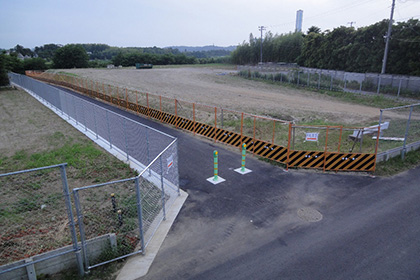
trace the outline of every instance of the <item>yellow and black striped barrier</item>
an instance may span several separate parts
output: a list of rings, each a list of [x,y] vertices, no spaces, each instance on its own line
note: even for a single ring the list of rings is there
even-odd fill
[[[247,150],[256,155],[278,162],[286,164],[288,169],[289,167],[306,168],[312,168],[336,171],[361,171],[372,172],[375,170],[376,154],[350,153],[342,153],[311,151],[292,150],[286,147],[260,140],[221,128],[198,122],[169,113],[134,103],[93,90],[88,90],[82,87],[63,81],[58,81],[35,76],[34,78],[50,83],[62,85],[115,105],[174,126],[214,140],[223,143],[239,148],[246,143]],[[289,133],[289,143],[290,141],[290,131]]]

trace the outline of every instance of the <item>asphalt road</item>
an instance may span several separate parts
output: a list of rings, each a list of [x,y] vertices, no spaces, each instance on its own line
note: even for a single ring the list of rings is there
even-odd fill
[[[188,192],[189,196],[148,273],[143,279],[362,279],[420,279],[420,167],[391,178],[374,178],[358,174],[324,174],[319,172],[299,170],[284,171],[280,168],[247,156],[247,167],[254,171],[246,175],[240,175],[232,170],[240,166],[241,160],[239,151],[148,120],[141,121],[178,138],[180,184],[182,189]],[[205,179],[212,176],[213,161],[212,153],[215,148],[219,151],[220,176],[227,180],[219,185],[212,185]],[[322,213],[322,220],[312,223],[309,213]],[[309,211],[307,216],[298,215],[303,211]],[[126,112],[121,113],[134,118],[139,118]]]

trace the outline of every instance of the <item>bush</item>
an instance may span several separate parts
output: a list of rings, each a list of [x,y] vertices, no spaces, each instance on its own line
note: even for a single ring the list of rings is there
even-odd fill
[[[46,61],[44,59],[40,58],[28,58],[30,59],[25,59],[23,62],[23,66],[25,70],[44,70],[48,69],[46,65]]]

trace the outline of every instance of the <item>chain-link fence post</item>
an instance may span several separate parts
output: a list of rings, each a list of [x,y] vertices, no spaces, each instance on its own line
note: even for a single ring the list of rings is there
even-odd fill
[[[127,119],[123,118],[123,128],[124,134],[125,146],[127,158],[127,161],[129,161],[129,153],[128,148],[127,133],[126,120]]]
[[[320,89],[321,75],[322,74],[318,72],[318,86],[317,84],[318,91]]]
[[[359,89],[359,93],[363,91],[362,90],[363,83],[366,79],[366,74],[365,72],[365,76],[363,80],[361,80]]]
[[[86,119],[85,108],[84,104],[85,106],[85,102],[82,102],[81,106],[83,118],[83,123],[85,127],[85,133],[87,130],[87,124]]]
[[[404,160],[406,151],[406,144],[409,130],[410,124],[413,108],[415,106],[410,106],[410,111],[409,116],[406,127],[405,135],[404,139],[403,148],[401,152],[401,156],[402,160]]]
[[[144,255],[145,253],[144,241],[143,222],[142,209],[141,198],[141,194],[139,181],[140,179],[138,175],[135,180],[136,193],[137,207],[138,217],[139,229],[139,233],[141,245],[142,254]]]
[[[82,251],[84,260],[84,266],[85,270],[88,270],[89,264],[87,249],[85,238],[85,231],[84,227],[83,220],[82,210],[79,197],[79,193],[77,190],[73,190],[73,195],[76,211],[77,218],[79,227],[80,238],[82,247]]]
[[[378,76],[379,76],[378,80],[377,89],[377,94],[381,93],[380,92],[380,89],[382,77],[383,76],[379,74]]]
[[[162,201],[163,219],[164,220],[166,220],[166,214],[165,203],[165,199],[164,184],[163,169],[162,154],[160,157],[160,167],[161,171],[160,173],[161,179]]]
[[[347,82],[346,75],[346,71],[344,74],[344,91],[346,91]]]
[[[146,128],[146,141],[147,157],[147,164],[145,165],[149,165],[150,163],[150,153],[149,136],[149,130],[150,129]],[[148,169],[149,175],[150,177],[151,175],[151,168]]]
[[[64,97],[66,100],[65,105],[66,103],[65,107],[66,105],[67,116],[69,121],[71,119],[70,114],[69,107],[68,106],[69,102],[67,102],[67,98],[68,99],[66,94],[63,95],[66,97]]]
[[[108,111],[106,111],[106,119],[107,125],[108,135],[110,147],[111,150],[112,148],[112,143],[111,139],[110,126],[109,120]]]
[[[98,138],[98,131],[96,117],[95,110],[96,106],[93,106],[93,110],[92,110],[93,112],[94,126],[96,137],[97,140]]]
[[[333,87],[333,77],[330,73],[330,91],[332,91]]]
[[[297,80],[297,86],[299,86],[300,78],[300,71],[298,71]]]
[[[75,224],[73,216],[72,208],[67,179],[66,170],[66,165],[68,164],[64,164],[60,166],[60,170],[62,182],[65,201],[66,206],[69,220],[70,221],[69,226],[70,229],[73,246],[73,248],[75,251],[76,260],[80,276],[84,276],[84,270],[82,258],[80,249],[77,243],[77,237],[75,228]]]
[[[75,117],[76,125],[78,125],[77,114],[77,109],[75,103],[75,99],[76,98],[72,97],[74,110],[75,112]]]
[[[402,84],[402,79],[400,76],[398,90],[397,94],[397,98],[399,98]]]

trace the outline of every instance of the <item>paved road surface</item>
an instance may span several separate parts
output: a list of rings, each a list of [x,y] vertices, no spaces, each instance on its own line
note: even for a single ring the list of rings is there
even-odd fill
[[[181,188],[190,194],[174,225],[144,280],[155,279],[420,279],[420,167],[391,178],[372,178],[366,175],[336,174],[325,174],[313,171],[293,170],[287,173],[277,167],[248,156],[246,166],[254,171],[246,176],[235,173],[233,169],[240,167],[240,152],[233,149],[148,120],[141,121],[179,138],[179,167]],[[220,175],[228,181],[215,186],[205,180],[212,175],[212,153],[215,148],[219,151]],[[317,214],[316,210],[324,216],[319,222],[311,222],[311,213]],[[309,215],[297,215],[303,212]]]

